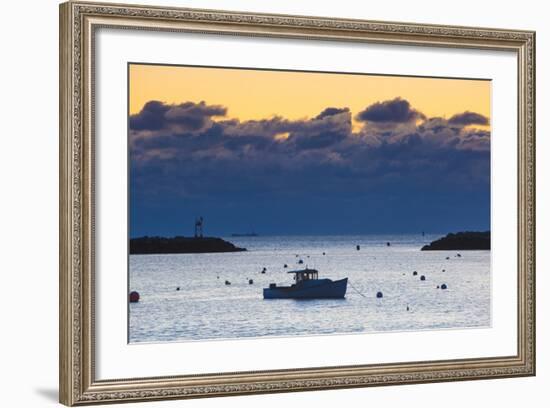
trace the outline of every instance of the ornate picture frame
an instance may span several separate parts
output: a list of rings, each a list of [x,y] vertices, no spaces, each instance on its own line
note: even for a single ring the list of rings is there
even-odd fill
[[[70,406],[83,404],[205,397],[448,381],[529,376],[535,375],[535,32],[526,31],[354,20],[145,6],[105,4],[73,1],[60,4],[60,325],[60,402]],[[379,364],[363,364],[295,369],[107,379],[96,379],[95,311],[96,288],[95,215],[95,138],[94,51],[96,30],[107,27],[112,29],[211,34],[251,37],[333,41],[343,43],[372,43],[384,45],[444,47],[450,49],[502,50],[517,55],[517,162],[518,211],[517,280],[517,353],[511,355],[476,358]]]

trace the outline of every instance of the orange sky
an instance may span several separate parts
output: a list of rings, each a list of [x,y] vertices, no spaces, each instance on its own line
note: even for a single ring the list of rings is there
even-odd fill
[[[473,80],[338,74],[296,72],[174,66],[143,65],[131,64],[129,69],[130,81],[130,114],[138,113],[147,101],[156,100],[171,104],[189,101],[223,105],[228,108],[228,117],[242,120],[271,118],[276,115],[291,119],[297,119],[314,117],[327,107],[349,107],[353,116],[373,103],[400,97],[409,101],[413,107],[429,117],[441,116],[448,117],[466,111],[476,112],[490,118],[491,81],[485,80]]]

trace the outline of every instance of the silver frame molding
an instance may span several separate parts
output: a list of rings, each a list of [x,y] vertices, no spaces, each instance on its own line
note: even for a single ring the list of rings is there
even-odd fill
[[[60,303],[60,402],[69,406],[96,403],[122,402],[343,388],[356,387],[525,376],[535,375],[535,32],[526,31],[296,16],[259,14],[222,11],[76,2],[60,4]],[[517,53],[518,73],[517,83],[518,95],[518,265],[518,347],[516,355],[487,358],[370,365],[362,365],[200,375],[102,380],[95,380],[94,321],[94,79],[94,31],[100,27],[128,29],[210,33],[233,35],[366,42],[399,45],[417,45],[511,51]]]

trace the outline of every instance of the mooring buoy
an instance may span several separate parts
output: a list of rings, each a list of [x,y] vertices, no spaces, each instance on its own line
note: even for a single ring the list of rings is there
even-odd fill
[[[129,299],[130,303],[137,303],[139,301],[140,297],[139,293],[136,291],[132,291],[129,295]]]

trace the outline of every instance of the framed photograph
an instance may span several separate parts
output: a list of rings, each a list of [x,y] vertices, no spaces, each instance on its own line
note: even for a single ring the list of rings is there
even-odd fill
[[[141,6],[70,2],[60,5],[60,401],[67,405],[186,398],[535,375],[535,32],[524,31]]]

